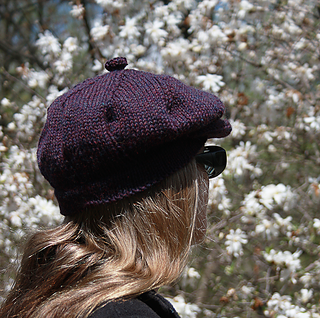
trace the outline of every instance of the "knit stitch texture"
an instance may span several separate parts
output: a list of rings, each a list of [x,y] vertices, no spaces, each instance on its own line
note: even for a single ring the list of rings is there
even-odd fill
[[[202,147],[207,138],[212,137],[219,138],[227,136],[231,130],[229,122],[221,118],[225,110],[224,104],[214,95],[188,86],[173,77],[128,69],[123,69],[127,64],[125,58],[117,58],[105,63],[109,73],[85,80],[54,101],[48,109],[47,119],[39,141],[37,156],[40,171],[53,187],[63,215],[71,215],[89,206],[113,202],[145,190],[158,183],[190,162]]]

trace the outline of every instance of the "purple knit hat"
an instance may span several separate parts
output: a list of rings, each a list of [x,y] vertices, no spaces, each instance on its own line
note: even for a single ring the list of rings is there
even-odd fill
[[[108,61],[105,66],[109,73],[85,80],[54,101],[48,109],[47,120],[39,140],[37,156],[40,171],[53,187],[63,215],[73,215],[89,206],[113,202],[145,190],[164,179],[190,162],[209,137],[221,138],[227,136],[231,130],[229,122],[221,118],[226,108],[215,95],[187,86],[173,77],[134,70],[124,70],[127,64],[126,58],[119,57]]]

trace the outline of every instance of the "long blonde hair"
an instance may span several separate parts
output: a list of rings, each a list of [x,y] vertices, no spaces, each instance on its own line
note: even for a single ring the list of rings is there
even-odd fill
[[[56,317],[63,318],[88,317],[93,310],[109,300],[121,297],[128,298],[136,296],[149,290],[170,284],[178,278],[186,264],[193,237],[200,180],[203,177],[194,160],[185,167],[166,179],[160,184],[141,194],[106,206],[92,207],[74,216],[66,218],[64,224],[52,229],[40,231],[32,235],[26,244],[20,270],[17,276],[15,285],[0,311],[2,317],[32,318],[37,317]]]

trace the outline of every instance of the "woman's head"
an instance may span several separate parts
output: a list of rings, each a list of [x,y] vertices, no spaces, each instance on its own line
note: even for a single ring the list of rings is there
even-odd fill
[[[222,118],[226,107],[215,95],[187,86],[173,77],[126,69],[127,62],[125,58],[116,58],[105,63],[109,73],[84,81],[55,100],[48,110],[47,120],[39,141],[37,156],[40,170],[54,188],[62,214],[66,216],[67,224],[73,224],[79,230],[79,240],[86,248],[90,246],[101,251],[101,264],[92,269],[91,280],[97,270],[99,275],[108,275],[103,268],[114,278],[121,277],[121,283],[112,298],[123,294],[122,288],[132,288],[132,284],[124,284],[122,276],[131,273],[130,279],[140,277],[139,292],[145,290],[140,280],[145,276],[146,290],[170,283],[178,277],[185,263],[191,244],[201,241],[205,235],[208,182],[207,176],[201,165],[210,165],[216,149],[208,149],[206,154],[199,155],[209,137],[221,138],[227,136],[231,130],[229,122]],[[217,170],[210,170],[212,176],[223,170],[223,159]]]
[[[172,282],[178,277],[185,265],[191,244],[203,239],[206,227],[206,214],[208,178],[201,164],[208,165],[208,154],[198,156],[199,165],[195,159],[209,137],[226,137],[232,131],[229,122],[221,118],[225,109],[221,101],[214,95],[187,86],[172,77],[124,69],[127,64],[125,58],[116,58],[105,63],[109,73],[86,80],[55,100],[48,110],[47,120],[39,141],[37,156],[40,170],[53,187],[59,203],[61,213],[66,216],[65,223],[56,228],[35,233],[28,241],[16,283],[3,308],[8,317],[86,317],[98,306],[107,300],[119,297],[130,297]],[[213,176],[217,172],[211,170]]]

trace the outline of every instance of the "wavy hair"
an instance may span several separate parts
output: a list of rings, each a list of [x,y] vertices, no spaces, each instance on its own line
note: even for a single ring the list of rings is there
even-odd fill
[[[88,317],[92,311],[110,299],[134,297],[149,290],[170,284],[178,278],[185,266],[194,235],[196,220],[196,211],[199,204],[199,191],[207,191],[201,186],[204,177],[193,159],[188,165],[149,190],[137,195],[106,206],[91,207],[75,216],[67,217],[62,225],[52,229],[38,231],[31,236],[26,244],[20,268],[13,288],[0,310],[0,317],[36,318],[41,317],[51,318],[56,317],[63,318]]]

